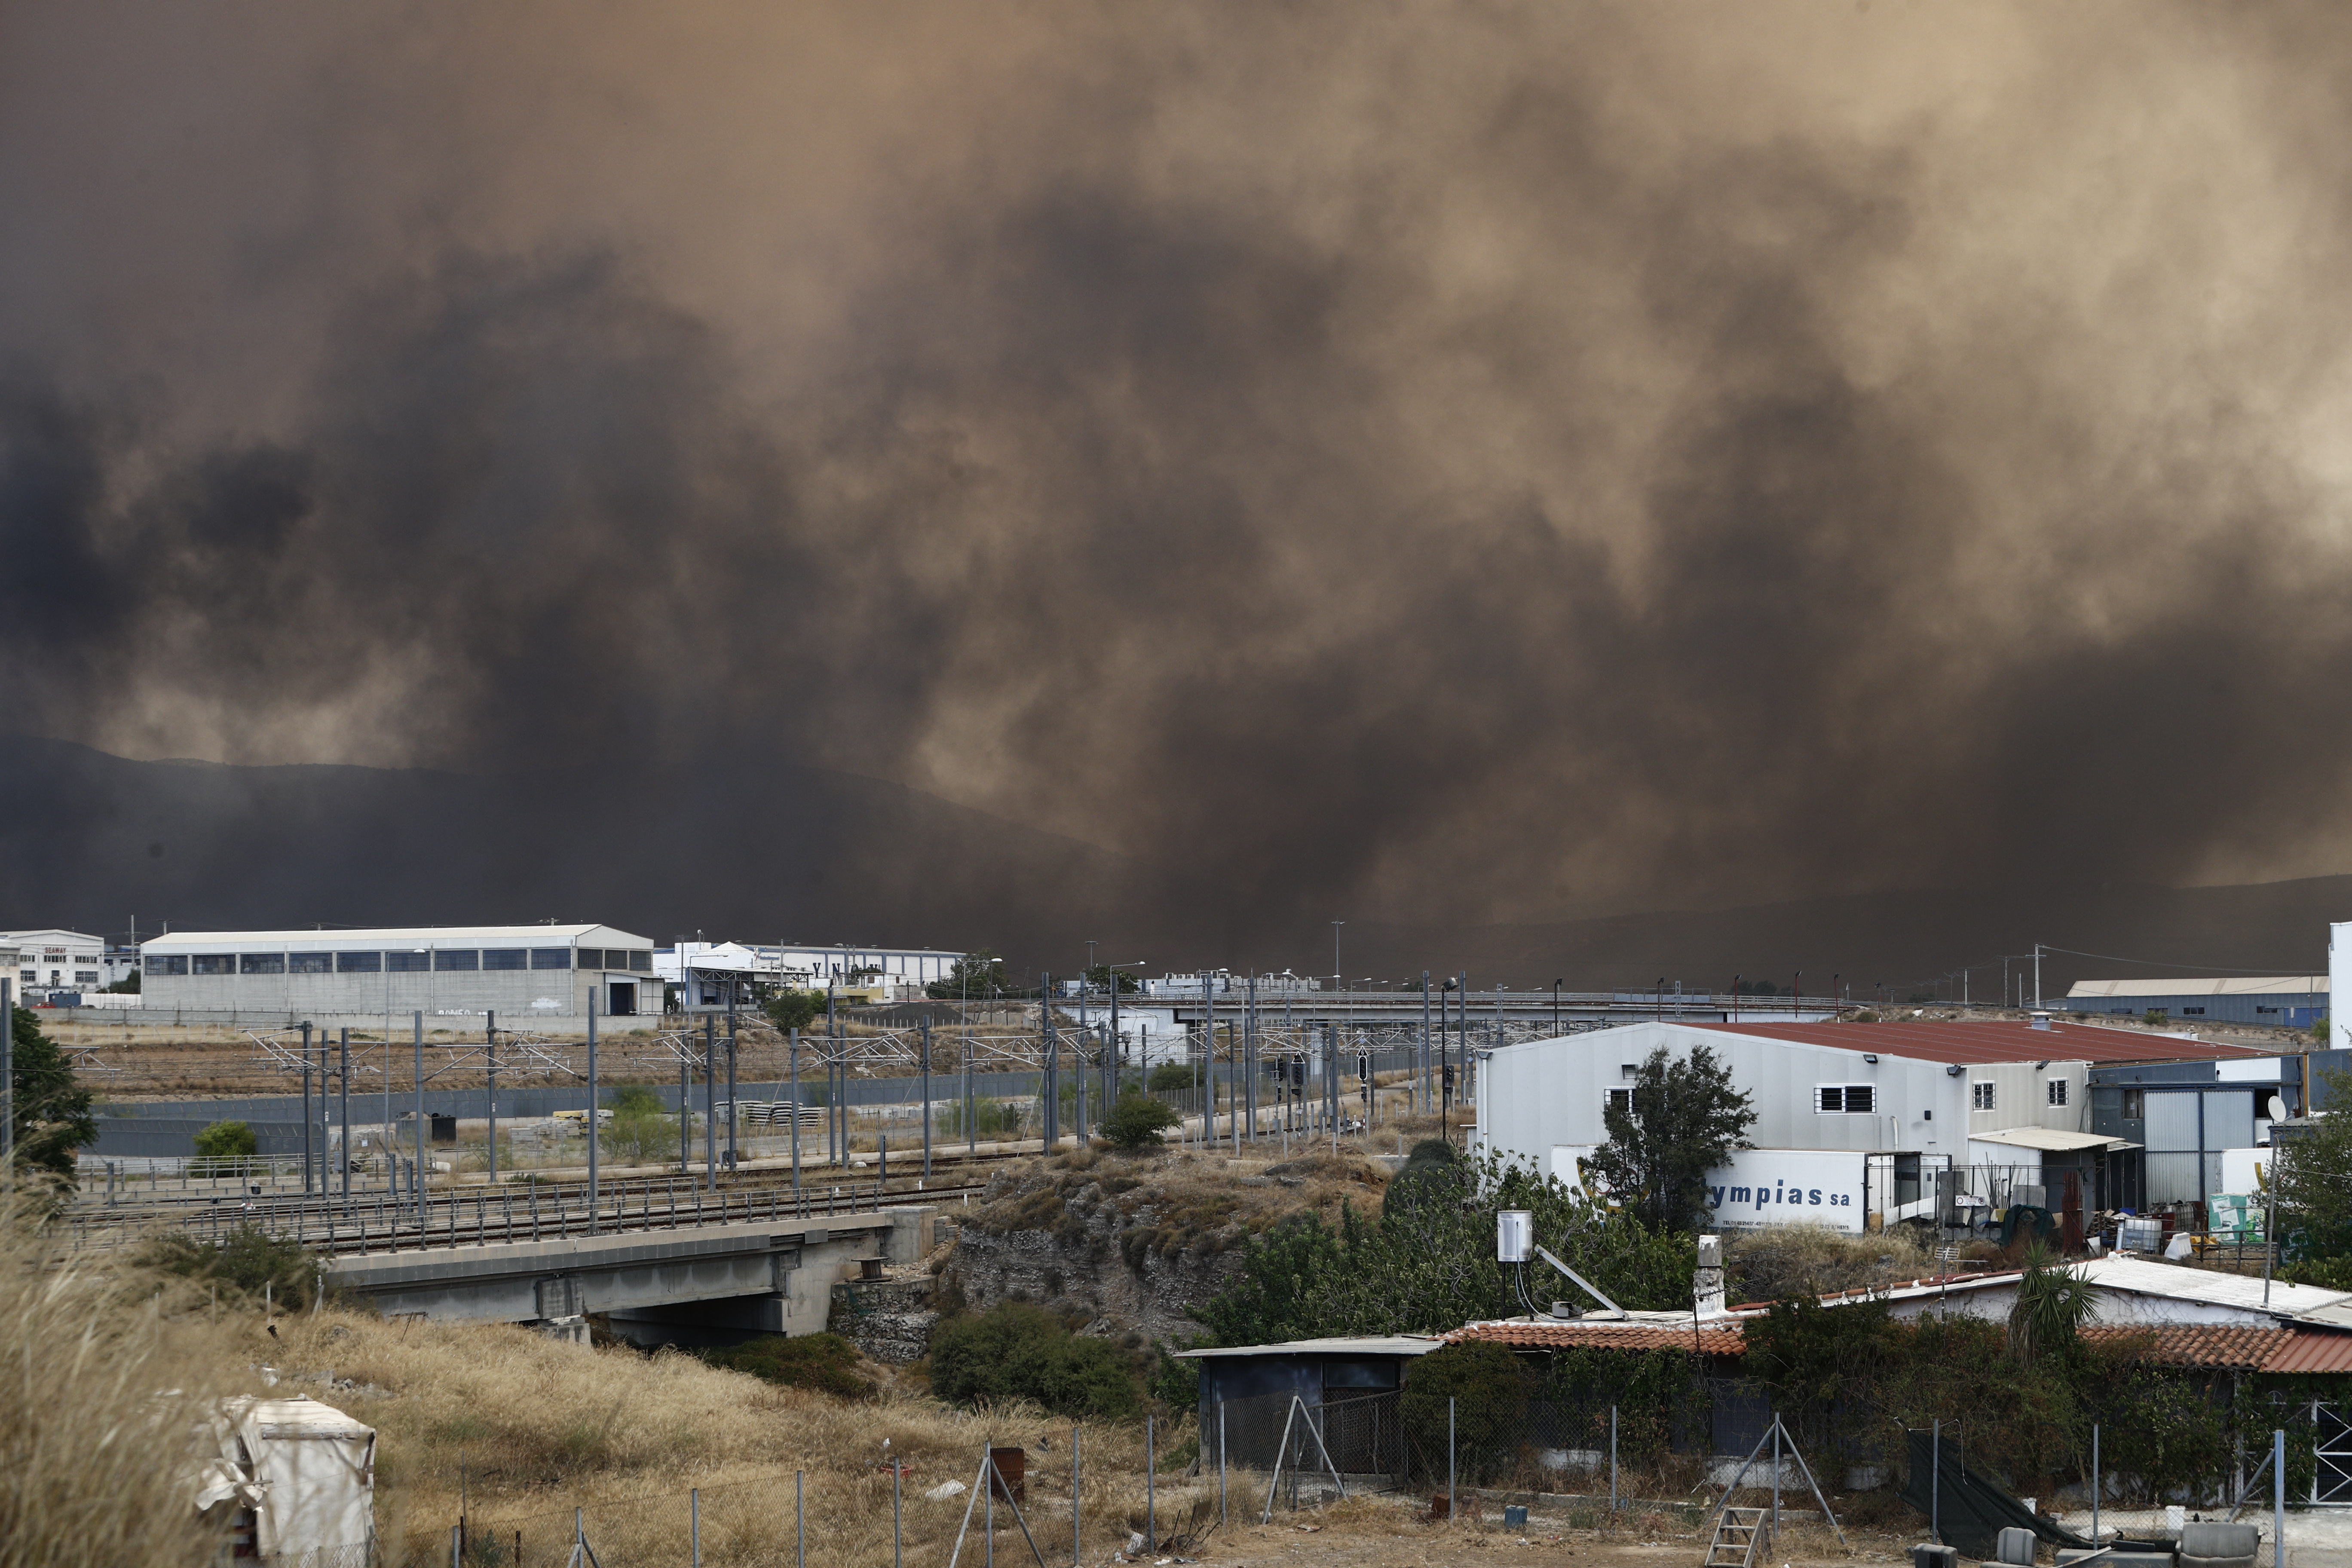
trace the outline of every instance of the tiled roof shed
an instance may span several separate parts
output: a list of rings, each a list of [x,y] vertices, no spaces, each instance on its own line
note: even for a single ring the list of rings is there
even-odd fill
[[[2292,1374],[2352,1372],[2352,1334],[2218,1324],[2095,1325],[2083,1331],[2085,1341],[2095,1345],[2128,1347],[2147,1364]],[[1728,1358],[1744,1354],[1744,1323],[1716,1321],[1694,1330],[1651,1323],[1497,1321],[1474,1323],[1442,1336],[1446,1342],[1494,1342],[1515,1350],[1607,1349],[1634,1352],[1677,1350]]]
[[[1449,1342],[1474,1342],[1502,1344],[1514,1349],[1540,1350],[1590,1348],[1632,1351],[1673,1350],[1730,1356],[1743,1353],[1744,1341],[1738,1326],[1703,1325],[1696,1333],[1690,1326],[1675,1327],[1664,1324],[1606,1322],[1536,1322],[1503,1321],[1470,1324],[1442,1336]]]

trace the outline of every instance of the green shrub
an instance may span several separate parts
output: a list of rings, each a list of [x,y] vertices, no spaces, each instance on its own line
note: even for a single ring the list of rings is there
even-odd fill
[[[1528,1365],[1512,1351],[1493,1343],[1473,1342],[1449,1345],[1412,1362],[1405,1371],[1399,1414],[1422,1455],[1441,1457],[1446,1452],[1450,1420],[1455,1462],[1464,1479],[1482,1483],[1506,1476],[1515,1466],[1527,1428],[1527,1413],[1534,1378]]]
[[[1189,1063],[1167,1062],[1152,1068],[1147,1081],[1148,1089],[1157,1092],[1194,1089],[1199,1087],[1196,1067]]]
[[[254,1157],[257,1152],[257,1139],[248,1124],[241,1121],[221,1121],[211,1123],[194,1136],[195,1154],[206,1160],[226,1162]]]
[[[1060,1415],[1112,1419],[1135,1414],[1139,1401],[1135,1377],[1115,1347],[1106,1341],[1075,1334],[1042,1309],[1026,1303],[1003,1302],[982,1314],[942,1321],[933,1332],[929,1377],[934,1393],[953,1403],[968,1405],[983,1399],[1026,1398]]]
[[[876,1384],[858,1375],[859,1352],[848,1340],[828,1331],[796,1337],[765,1336],[737,1346],[701,1352],[702,1359],[716,1366],[743,1372],[783,1386],[810,1389],[846,1399],[871,1397]]]
[[[1132,1090],[1119,1098],[1102,1124],[1103,1134],[1116,1146],[1129,1151],[1160,1147],[1163,1130],[1178,1125],[1181,1120],[1178,1113],[1165,1103]]]
[[[805,1028],[825,1013],[825,993],[814,991],[784,990],[763,1004],[763,1010],[778,1031],[787,1032],[795,1028]]]
[[[606,1155],[638,1163],[660,1162],[672,1156],[678,1145],[679,1118],[667,1112],[658,1097],[644,1088],[629,1087],[614,1091],[608,1101],[614,1116],[601,1129],[602,1149]]]
[[[217,1242],[197,1242],[184,1236],[168,1236],[152,1244],[141,1257],[148,1267],[205,1283],[220,1285],[231,1297],[243,1296],[257,1305],[267,1292],[275,1306],[289,1312],[307,1307],[320,1282],[320,1258],[290,1238],[272,1237],[257,1227],[242,1226]]]

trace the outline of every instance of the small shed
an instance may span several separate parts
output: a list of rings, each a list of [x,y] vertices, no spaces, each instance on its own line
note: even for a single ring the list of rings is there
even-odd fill
[[[223,1521],[238,1554],[313,1568],[360,1568],[373,1559],[373,1491],[376,1432],[340,1411],[310,1398],[269,1399],[242,1396],[224,1401],[211,1423],[219,1456],[202,1466],[194,1501],[199,1513],[229,1509]]]
[[[1279,1451],[1294,1396],[1303,1404],[1343,1472],[1382,1472],[1395,1468],[1396,1423],[1392,1407],[1408,1363],[1446,1343],[1437,1336],[1397,1335],[1316,1339],[1251,1346],[1198,1349],[1177,1353],[1200,1367],[1200,1427],[1212,1453],[1222,1431],[1230,1463],[1246,1468],[1271,1468]]]

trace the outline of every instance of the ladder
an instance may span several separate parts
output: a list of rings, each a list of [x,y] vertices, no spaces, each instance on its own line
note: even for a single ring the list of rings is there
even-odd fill
[[[1769,1534],[1768,1508],[1725,1508],[1721,1510],[1717,1528],[1702,1568],[1752,1568],[1760,1541]]]

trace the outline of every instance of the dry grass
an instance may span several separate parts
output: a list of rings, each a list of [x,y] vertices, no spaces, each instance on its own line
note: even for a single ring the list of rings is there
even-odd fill
[[[1727,1270],[1742,1300],[1761,1301],[1884,1285],[1929,1273],[1933,1264],[1926,1250],[1904,1235],[1847,1236],[1822,1225],[1805,1224],[1777,1226],[1735,1235],[1727,1243]]]
[[[250,1390],[258,1384],[227,1350],[227,1337],[203,1318],[187,1314],[185,1297],[118,1267],[82,1263],[56,1254],[15,1205],[0,1199],[0,1334],[7,1363],[0,1380],[0,1564],[192,1564],[208,1562],[215,1543],[197,1523],[187,1478],[196,1450],[190,1437],[215,1394]]]
[[[1263,1142],[1256,1158],[1169,1150],[1129,1154],[1095,1147],[1020,1163],[1000,1171],[965,1224],[987,1235],[1036,1229],[1073,1241],[1107,1215],[1110,1229],[1131,1263],[1146,1252],[1227,1251],[1292,1215],[1309,1210],[1334,1223],[1344,1202],[1370,1218],[1377,1215],[1387,1173],[1352,1150],[1313,1152],[1287,1161],[1269,1160]]]
[[[971,1493],[934,1500],[922,1494],[950,1479],[970,1485],[982,1444],[1016,1444],[1027,1450],[1029,1521],[1049,1563],[1071,1552],[1069,1426],[1026,1407],[957,1412],[887,1372],[877,1398],[854,1402],[767,1384],[680,1354],[563,1344],[520,1328],[440,1326],[337,1311],[280,1320],[275,1339],[251,1308],[214,1307],[203,1288],[139,1275],[118,1255],[100,1267],[55,1258],[21,1226],[0,1230],[0,1311],[8,1355],[0,1506],[0,1568],[24,1563],[196,1564],[208,1553],[180,1479],[191,1423],[207,1398],[268,1387],[262,1368],[275,1368],[278,1394],[309,1392],[379,1429],[378,1517],[388,1564],[446,1563],[450,1528],[466,1509],[478,1561],[522,1562],[554,1564],[568,1552],[575,1507],[605,1563],[685,1562],[690,1490],[700,1490],[703,1560],[717,1566],[793,1563],[793,1473],[806,1485],[808,1559],[819,1568],[859,1568],[890,1559],[891,1488],[882,1444],[908,1470],[901,1501],[908,1561],[943,1563]],[[1264,1495],[1264,1479],[1234,1475],[1232,1523],[1183,1554],[1261,1562],[1278,1540],[1341,1562],[1460,1561],[1501,1540],[1476,1530],[1416,1523],[1413,1499],[1353,1502],[1260,1530],[1245,1524]],[[1084,1560],[1105,1562],[1143,1518],[1142,1430],[1106,1425],[1085,1431]],[[1253,1206],[1332,1200],[1366,1184],[1326,1154],[1284,1173],[1162,1157],[1171,1189],[1266,1178],[1265,1186],[1240,1186]],[[1188,1422],[1159,1429],[1160,1535],[1206,1525],[1216,1483],[1178,1473],[1193,1450]],[[1100,1154],[1070,1159],[1056,1173],[1116,1182],[1131,1163]],[[1026,1558],[1001,1507],[998,1548]]]

